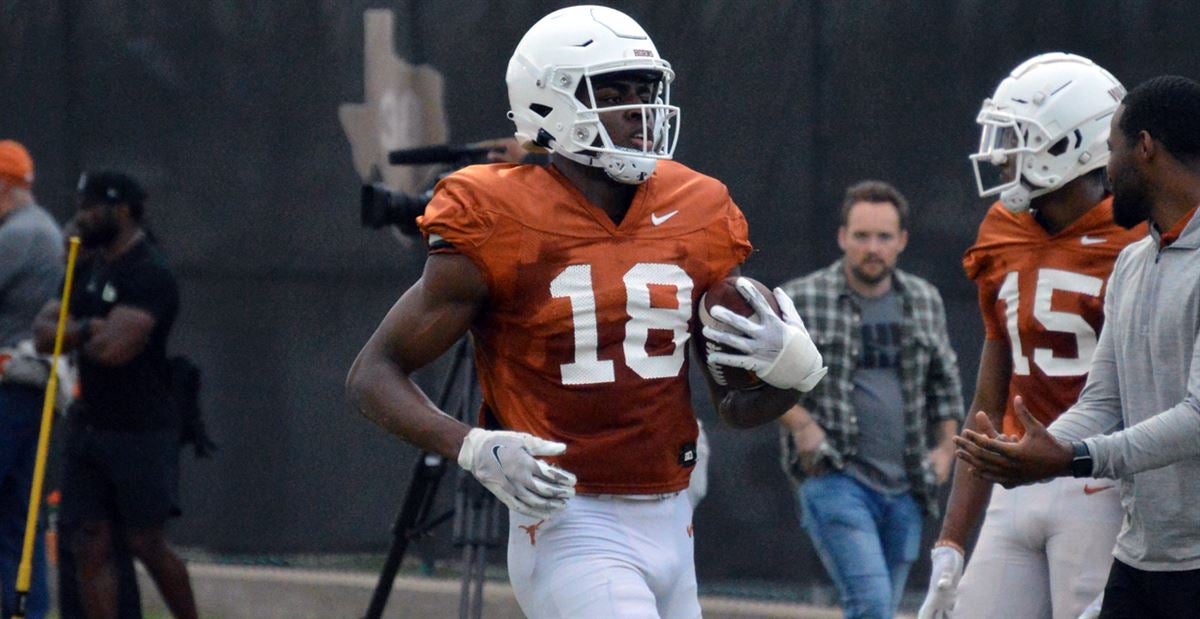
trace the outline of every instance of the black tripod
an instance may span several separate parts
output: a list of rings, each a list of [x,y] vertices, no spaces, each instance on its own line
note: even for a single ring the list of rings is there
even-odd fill
[[[435,517],[430,517],[440,481],[447,468],[447,462],[438,454],[422,452],[416,461],[408,490],[392,529],[393,539],[365,618],[380,619],[389,597],[398,571],[410,541],[422,537],[453,516],[453,544],[462,548],[462,573],[459,607],[459,619],[481,618],[487,549],[499,547],[504,541],[501,529],[501,513],[494,495],[468,473],[458,470],[453,508]],[[449,406],[454,399],[454,417],[465,422],[471,410],[478,410],[478,401],[468,338],[464,338],[455,345],[451,364],[443,383],[437,404],[441,410],[449,412]]]

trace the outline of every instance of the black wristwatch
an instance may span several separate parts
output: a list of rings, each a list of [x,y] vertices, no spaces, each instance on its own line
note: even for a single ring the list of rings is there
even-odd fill
[[[1070,444],[1073,451],[1073,458],[1070,466],[1070,470],[1073,477],[1078,478],[1092,477],[1093,473],[1094,465],[1092,456],[1085,442],[1081,441],[1075,441]]]

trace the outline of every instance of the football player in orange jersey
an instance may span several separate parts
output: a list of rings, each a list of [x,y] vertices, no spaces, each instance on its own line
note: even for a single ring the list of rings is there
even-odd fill
[[[964,257],[965,272],[977,285],[986,334],[972,411],[983,411],[1009,436],[1023,433],[1013,411],[1013,398],[1019,394],[1035,417],[1048,424],[1076,400],[1085,382],[1103,320],[1104,288],[1120,249],[1146,234],[1144,225],[1130,232],[1112,223],[1111,199],[1104,177],[1110,120],[1126,91],[1110,73],[1084,57],[1048,52],[1019,65],[984,103],[976,122],[983,126],[979,152],[972,157],[981,196],[1000,195],[980,226],[977,240]],[[928,594],[918,617],[1032,617],[1076,618],[1096,600],[1103,589],[1122,512],[1113,486],[1069,478],[1005,491],[967,472],[967,465],[957,461],[947,513],[932,554],[933,568]],[[985,504],[986,518],[967,571],[963,574],[966,539],[982,517]],[[984,179],[991,171],[1000,179],[994,185]],[[965,428],[974,427],[974,415],[968,415]]]
[[[510,508],[509,573],[521,608],[529,617],[698,617],[690,506],[685,492],[696,457],[697,424],[690,403],[686,346],[697,324],[692,312],[705,289],[735,271],[750,251],[745,220],[722,184],[672,161],[679,109],[669,103],[669,85],[675,76],[642,28],[625,14],[604,7],[576,6],[551,13],[528,30],[509,62],[507,82],[516,138],[524,147],[550,151],[550,166],[498,164],[469,167],[443,180],[419,223],[431,247],[422,278],[401,296],[360,353],[348,377],[348,394],[363,413],[392,433],[422,448],[456,460]],[[711,384],[720,417],[734,426],[754,426],[777,418],[824,374],[821,359],[786,295],[776,292],[784,317],[772,313],[761,293],[742,291],[759,312],[760,323],[712,310],[745,335],[713,334],[741,351],[722,361],[756,372],[768,386],[752,391],[725,391]],[[437,410],[409,377],[471,332],[483,401],[478,428],[471,428]]]

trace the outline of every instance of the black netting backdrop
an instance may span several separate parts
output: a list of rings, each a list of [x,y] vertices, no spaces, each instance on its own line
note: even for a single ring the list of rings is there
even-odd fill
[[[503,74],[512,48],[529,24],[563,3],[528,0],[457,2],[291,2],[12,0],[0,3],[0,136],[24,141],[37,161],[39,199],[62,221],[71,214],[74,181],[82,168],[123,167],[143,179],[150,193],[149,217],[182,281],[183,305],[172,347],[195,357],[205,371],[203,403],[221,450],[212,461],[184,460],[182,517],[172,535],[184,544],[237,553],[383,550],[415,453],[350,410],[341,388],[349,363],[392,302],[419,275],[424,252],[358,226],[358,180],[337,115],[339,104],[363,100],[363,10],[393,8],[399,54],[443,72],[451,139],[472,142],[508,132]],[[743,271],[771,285],[825,265],[837,256],[835,212],[845,185],[872,176],[896,183],[913,204],[910,243],[901,265],[940,286],[969,399],[982,335],[972,286],[958,264],[984,211],[966,157],[977,144],[977,107],[1009,69],[1036,52],[1063,50],[1090,56],[1130,86],[1159,73],[1200,74],[1195,31],[1200,5],[1184,2],[1096,0],[743,2],[648,1],[613,3],[642,22],[679,73],[673,98],[684,109],[678,160],[724,181],[748,216],[757,251]],[[798,524],[795,501],[779,465],[775,427],[738,432],[716,424],[706,397],[696,397],[700,417],[708,421],[714,450],[709,497],[696,514],[697,558],[701,580],[751,579],[794,582],[825,578]],[[421,379],[435,386],[440,365]]]

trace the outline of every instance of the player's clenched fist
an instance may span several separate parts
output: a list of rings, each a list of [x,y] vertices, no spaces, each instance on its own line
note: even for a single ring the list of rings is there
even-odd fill
[[[562,455],[566,450],[566,445],[542,439],[529,434],[509,431],[492,431],[476,428],[471,430],[465,438],[457,462],[465,470],[471,473],[509,508],[532,518],[544,519],[566,507],[567,500],[575,495],[576,475],[542,461],[540,457]]]
[[[964,568],[964,556],[956,549],[949,546],[937,546],[931,552],[932,566],[928,593],[918,613],[918,619],[949,619],[957,598],[957,587]]]
[[[763,294],[746,278],[738,277],[737,289],[755,310],[757,322],[718,306],[711,311],[713,317],[737,329],[742,335],[732,334],[707,326],[702,329],[705,337],[746,354],[715,353],[709,354],[709,362],[753,371],[766,383],[778,388],[810,391],[826,373],[821,355],[812,341],[791,299],[780,289],[775,289],[774,296],[779,305],[782,317],[772,310]]]

